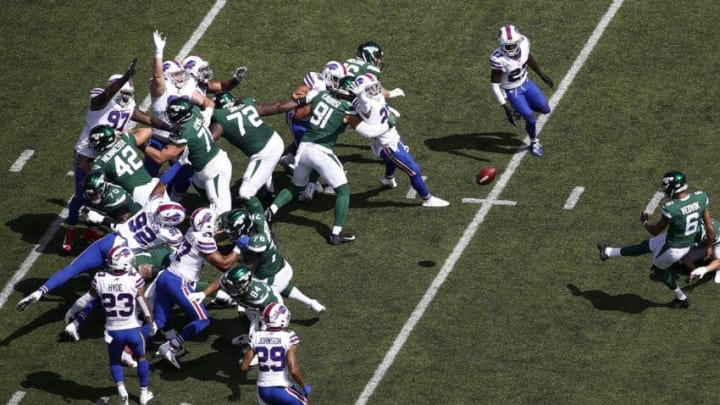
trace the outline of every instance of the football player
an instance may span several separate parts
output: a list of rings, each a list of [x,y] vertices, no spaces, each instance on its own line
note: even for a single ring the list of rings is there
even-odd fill
[[[86,176],[83,185],[83,190],[85,201],[85,206],[98,211],[118,222],[124,222],[143,208],[141,205],[134,201],[131,195],[122,187],[108,181],[102,171],[93,171]]]
[[[226,271],[235,263],[240,255],[239,248],[235,249],[227,255],[223,255],[218,249],[214,237],[218,217],[212,209],[202,207],[195,210],[191,217],[191,227],[185,234],[182,244],[172,256],[169,265],[166,270],[159,273],[154,283],[154,310],[157,326],[162,329],[170,317],[174,306],[179,305],[191,320],[178,335],[162,344],[159,349],[159,354],[176,368],[181,369],[176,357],[178,351],[182,350],[184,342],[195,337],[209,326],[209,318],[205,306],[201,303],[195,301],[190,297],[194,291],[193,284],[199,281],[201,272],[206,261],[221,271]]]
[[[215,101],[217,107],[213,115],[210,129],[215,142],[223,137],[231,144],[240,150],[248,159],[247,167],[243,175],[239,193],[240,200],[245,201],[256,195],[259,189],[264,186],[269,193],[275,193],[272,177],[273,172],[279,161],[284,149],[284,144],[281,136],[271,127],[263,121],[262,117],[286,112],[297,108],[302,105],[296,100],[279,101],[274,103],[260,103],[249,97],[236,101],[230,93],[226,92],[216,94]]]
[[[244,78],[247,72],[247,67],[243,66],[236,68],[233,77],[228,80],[213,80],[213,71],[208,61],[203,57],[199,55],[191,55],[182,60],[182,64],[191,79],[195,81],[197,89],[201,94],[206,95],[212,93],[228,92],[237,87]]]
[[[258,330],[249,337],[249,348],[245,354],[241,366],[241,371],[247,376],[252,360],[256,355],[260,358],[259,362],[257,382],[257,395],[260,402],[266,404],[307,404],[311,389],[306,383],[299,367],[296,353],[300,340],[294,331],[287,329],[289,325],[291,316],[289,309],[282,304],[270,304],[263,310],[263,321],[267,328],[266,330]],[[294,387],[293,381],[298,384],[301,389]]]
[[[123,223],[118,223],[96,211],[90,210],[86,212],[87,222],[97,225],[103,224],[113,231],[90,245],[74,260],[62,269],[56,272],[37,289],[19,301],[16,307],[18,312],[22,312],[29,306],[38,301],[46,294],[79,274],[101,267],[112,249],[118,246],[126,246],[135,251],[151,248],[164,244],[175,247],[182,243],[182,232],[175,227],[184,221],[185,215],[185,210],[180,204],[161,201],[165,191],[165,183],[159,183],[153,191],[151,200],[139,212]]]
[[[355,57],[348,59],[345,64],[349,74],[355,78],[366,73],[371,73],[381,80],[381,73],[384,63],[384,52],[379,44],[374,41],[368,41],[358,45]],[[383,88],[382,93],[386,99],[405,96],[404,92],[400,87],[389,91]]]
[[[134,255],[131,249],[125,246],[117,246],[108,253],[107,265],[108,271],[95,273],[88,294],[94,298],[102,300],[102,306],[105,312],[105,330],[110,372],[118,390],[121,404],[128,404],[128,393],[124,383],[124,377],[121,359],[127,345],[137,359],[137,372],[140,382],[140,404],[147,404],[153,397],[153,393],[148,390],[149,382],[149,367],[145,354],[145,339],[141,331],[141,325],[134,310],[128,310],[136,307],[140,308],[145,323],[149,325],[151,336],[158,331],[144,294],[144,287],[145,283],[143,277],[136,272],[134,266]]]
[[[75,176],[75,193],[70,201],[66,232],[63,242],[63,251],[69,253],[73,250],[74,234],[78,220],[80,207],[84,204],[83,192],[82,187],[85,174],[89,172],[92,164],[98,153],[89,145],[88,138],[91,130],[99,125],[106,125],[122,133],[130,120],[150,126],[172,131],[172,126],[158,118],[150,116],[137,108],[134,98],[134,86],[132,78],[137,71],[137,59],[134,59],[125,73],[111,75],[105,88],[95,88],[90,91],[89,107],[86,115],[85,126],[78,139],[74,148]],[[103,236],[90,226],[83,235],[83,239],[91,242]]]
[[[545,96],[535,83],[528,77],[527,66],[537,73],[544,83],[552,89],[554,84],[550,77],[544,74],[535,58],[531,53],[529,41],[514,25],[505,25],[499,29],[498,34],[499,47],[494,50],[489,59],[491,70],[491,88],[499,104],[503,106],[508,121],[515,126],[515,120],[521,117],[525,120],[525,128],[530,141],[530,151],[532,155],[539,157],[543,155],[543,149],[537,138],[536,125],[537,119],[533,112],[547,114],[551,111]]]
[[[421,197],[423,201],[422,205],[426,207],[444,207],[450,205],[447,201],[432,195],[429,191],[422,177],[419,166],[409,152],[408,148],[404,145],[394,123],[396,119],[395,114],[387,105],[381,91],[382,85],[372,72],[356,77],[351,88],[356,97],[353,102],[353,107],[363,121],[370,125],[376,126],[389,122],[393,124],[391,128],[375,137],[370,146],[374,154],[382,158],[385,163],[385,174],[380,178],[380,182],[384,187],[393,188],[398,187],[394,175],[398,167],[409,176],[412,186]]]
[[[642,212],[640,216],[640,220],[643,226],[653,237],[638,244],[621,247],[610,247],[604,242],[598,242],[599,258],[604,261],[611,257],[624,256],[636,256],[652,252],[653,256],[652,268],[667,287],[673,290],[676,298],[667,305],[671,308],[678,309],[688,308],[690,304],[689,299],[678,285],[672,272],[671,267],[684,258],[694,243],[702,221],[706,226],[706,235],[704,243],[704,259],[710,258],[714,253],[714,242],[716,238],[716,233],[708,206],[709,202],[707,194],[701,191],[689,192],[686,177],[682,172],[676,170],[665,173],[662,179],[662,188],[665,194],[671,200],[662,207],[660,220],[655,223],[650,223],[648,213]],[[667,229],[667,233],[664,237],[660,234]]]

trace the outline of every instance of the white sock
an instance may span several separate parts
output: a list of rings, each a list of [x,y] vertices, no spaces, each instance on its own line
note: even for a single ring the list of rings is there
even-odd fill
[[[296,300],[306,305],[310,305],[313,300],[308,297],[297,288],[293,287],[289,294],[289,298]]]
[[[605,253],[610,257],[616,257],[621,256],[621,248],[617,248],[607,247]]]
[[[341,233],[342,229],[342,227],[340,226],[333,226],[332,233],[334,235],[339,235]]]
[[[684,301],[687,300],[687,296],[684,293],[679,286],[674,290],[675,296],[676,294],[677,299]]]

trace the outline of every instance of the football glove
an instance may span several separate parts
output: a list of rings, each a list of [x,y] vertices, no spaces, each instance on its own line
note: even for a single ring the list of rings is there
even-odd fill
[[[233,78],[235,80],[239,83],[243,80],[246,75],[247,71],[247,67],[243,66],[241,66],[236,69],[234,73]]]
[[[389,91],[388,94],[389,98],[404,97],[405,95],[404,91],[400,88],[396,88],[394,89]]]
[[[94,225],[99,225],[103,223],[105,216],[97,211],[90,209],[84,206],[81,210],[81,216],[86,223]]]
[[[702,279],[703,277],[707,272],[707,268],[704,266],[694,269],[690,274],[692,280],[696,279],[694,278]]]
[[[19,312],[23,312],[28,307],[36,302],[41,298],[43,294],[40,290],[35,290],[33,293],[27,296],[17,303],[16,310]]]
[[[508,122],[512,125],[515,126],[515,119],[519,119],[520,117],[519,116],[508,103],[504,103],[503,106]]]
[[[303,387],[303,393],[306,398],[309,397],[310,394],[312,390],[311,386],[307,384],[306,383]]]
[[[160,32],[156,30],[153,34],[154,43],[156,48],[156,58],[162,59],[164,49],[166,40],[167,39],[163,38]]]
[[[154,321],[150,324],[149,328],[150,336],[154,336],[158,331],[158,327],[155,321]]]
[[[540,77],[546,85],[548,85],[551,89],[554,88],[554,83],[550,77],[545,74],[541,74]]]
[[[129,78],[133,77],[137,72],[137,68],[138,58],[134,58],[128,68],[124,75],[128,78]]]
[[[206,294],[205,293],[201,291],[202,292],[194,292],[189,294],[189,298],[194,301],[198,303],[200,303],[206,298]]]
[[[237,247],[241,248],[242,249],[247,249],[249,242],[250,238],[248,234],[244,234],[237,238],[236,243]]]

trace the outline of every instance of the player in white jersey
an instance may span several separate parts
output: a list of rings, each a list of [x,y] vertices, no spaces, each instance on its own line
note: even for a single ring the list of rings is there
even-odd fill
[[[99,153],[89,145],[88,137],[92,129],[99,125],[106,125],[112,127],[115,131],[123,132],[130,120],[150,126],[169,129],[173,127],[158,118],[150,116],[137,108],[134,98],[134,85],[132,79],[137,70],[137,59],[134,59],[124,75],[116,74],[109,77],[106,88],[95,88],[90,91],[89,107],[87,113],[84,128],[79,137],[74,148],[75,176],[75,192],[68,207],[69,211],[65,236],[63,243],[63,252],[70,253],[73,249],[75,227],[78,222],[80,208],[84,203],[84,196],[82,187],[85,175],[89,172],[93,161]],[[102,236],[95,228],[89,228],[83,235],[83,239],[92,242]]]
[[[356,96],[352,103],[355,110],[365,123],[375,127],[391,123],[392,127],[376,136],[370,146],[374,154],[382,158],[385,163],[385,175],[379,180],[383,186],[391,188],[398,187],[393,175],[398,167],[409,176],[412,186],[421,197],[423,201],[422,205],[426,207],[444,207],[450,205],[447,201],[432,195],[429,191],[423,179],[419,166],[409,152],[409,148],[404,145],[394,123],[397,113],[387,105],[382,92],[382,84],[373,73],[367,73],[356,77],[350,89]],[[357,131],[363,136],[367,137],[367,133]]]
[[[149,382],[149,367],[145,354],[146,336],[143,335],[138,317],[138,312],[142,315],[145,321],[150,327],[150,336],[158,332],[144,294],[144,278],[134,269],[134,254],[128,247],[118,246],[110,251],[107,260],[108,272],[99,272],[95,274],[88,292],[92,297],[101,301],[106,316],[105,329],[105,341],[108,347],[109,364],[111,375],[117,387],[120,398],[120,404],[128,404],[128,393],[125,387],[121,359],[127,345],[137,359],[137,372],[140,382],[140,404],[146,404],[153,398],[153,394],[148,390]]]
[[[203,57],[199,55],[188,55],[182,62],[183,67],[191,79],[195,81],[195,86],[200,93],[207,96],[208,92],[213,94],[225,91],[230,91],[239,85],[244,78],[247,72],[247,67],[243,66],[236,68],[233,77],[228,80],[213,80],[213,70],[210,66],[209,62]]]
[[[227,255],[223,255],[218,249],[214,237],[218,219],[217,215],[209,208],[198,208],[193,213],[191,219],[191,226],[186,233],[182,245],[171,257],[171,262],[167,269],[159,273],[154,283],[154,311],[158,327],[163,328],[172,313],[172,309],[177,303],[191,320],[178,335],[162,344],[159,349],[159,354],[179,370],[180,366],[175,355],[181,349],[184,342],[196,336],[209,326],[209,321],[207,310],[204,305],[192,299],[191,295],[194,291],[194,284],[199,281],[201,272],[206,261],[222,271],[228,270],[241,254],[239,248],[234,250]]]
[[[185,219],[185,210],[180,204],[169,202],[162,202],[157,197],[164,194],[165,187],[164,183],[159,183],[153,191],[150,201],[137,213],[124,223],[117,224],[110,218],[103,215],[96,211],[85,210],[86,222],[97,225],[101,224],[111,228],[112,232],[91,244],[74,260],[62,269],[56,272],[36,290],[21,300],[17,305],[17,310],[21,312],[40,299],[44,295],[81,273],[88,272],[102,266],[109,252],[117,246],[126,246],[134,250],[146,249],[165,244],[171,246],[178,246],[182,240],[182,232],[175,227]]]
[[[531,53],[529,40],[512,25],[505,25],[499,29],[498,35],[499,47],[494,50],[489,59],[491,70],[491,88],[498,102],[503,106],[508,120],[514,126],[515,120],[522,116],[526,123],[525,128],[530,141],[530,150],[533,155],[539,157],[543,155],[543,149],[537,138],[535,112],[545,114],[551,113],[546,97],[532,80],[528,78],[527,66],[531,67],[550,88],[554,88],[554,84],[550,77],[544,74],[536,60]]]
[[[244,374],[248,373],[251,362],[256,355],[259,361],[258,367],[257,390],[258,403],[270,405],[279,404],[307,404],[311,388],[305,381],[298,364],[297,357],[297,350],[300,340],[295,332],[288,329],[291,315],[289,309],[283,304],[270,303],[263,311],[263,321],[268,329],[264,330],[255,330],[249,336],[249,348],[245,354],[241,366],[241,370]],[[298,384],[299,389],[294,386],[293,381]]]

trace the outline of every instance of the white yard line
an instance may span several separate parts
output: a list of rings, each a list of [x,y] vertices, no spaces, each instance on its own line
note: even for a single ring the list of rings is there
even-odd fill
[[[513,156],[508,166],[465,231],[440,271],[406,322],[381,363],[357,400],[356,405],[366,404],[401,350],[412,331],[422,317],[444,282],[481,224],[495,201],[503,190],[527,153],[526,148]],[[623,3],[623,0],[614,0],[597,26],[568,72],[562,80],[549,102],[551,109],[554,110],[557,105],[599,41],[605,30]],[[537,128],[538,135],[552,113],[539,117]]]
[[[574,208],[579,200],[580,197],[585,190],[585,188],[581,186],[578,186],[573,189],[565,204],[563,208],[567,210],[570,210]]]
[[[14,394],[11,398],[7,403],[7,405],[18,405],[24,397],[25,397],[26,393],[25,391],[18,391],[14,393]]]
[[[60,228],[64,219],[67,215],[67,208],[64,208],[57,218],[51,225],[41,238],[39,243],[34,246],[32,250],[23,263],[0,293],[0,310],[2,308],[13,291],[14,285],[25,277],[34,264],[37,259],[46,248],[48,243]],[[176,57],[181,60],[187,56],[201,38],[212,23],[217,15],[226,4],[226,0],[218,0],[209,11],[195,31]],[[148,95],[139,107],[145,111],[150,104],[150,96]],[[133,128],[134,124],[131,122],[129,128]],[[150,38],[149,32],[147,37]]]
[[[35,150],[29,149],[23,151],[18,158],[9,169],[10,172],[21,172],[25,165],[34,154]]]

